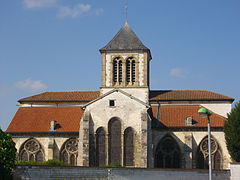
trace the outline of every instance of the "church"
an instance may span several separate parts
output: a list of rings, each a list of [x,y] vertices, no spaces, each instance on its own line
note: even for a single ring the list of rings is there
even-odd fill
[[[227,169],[231,160],[226,147],[223,128],[227,115],[231,110],[231,105],[234,99],[230,97],[206,90],[149,90],[150,74],[150,63],[152,58],[150,49],[145,46],[126,22],[119,31],[107,45],[100,49],[101,57],[101,87],[96,91],[69,91],[45,92],[18,100],[19,107],[7,130],[12,136],[16,144],[18,160],[27,161],[44,161],[52,159],[57,159],[75,166],[100,167],[115,165],[126,167],[157,168],[208,168],[207,119],[199,116],[198,111],[202,106],[212,112],[211,119],[211,145],[212,169]]]

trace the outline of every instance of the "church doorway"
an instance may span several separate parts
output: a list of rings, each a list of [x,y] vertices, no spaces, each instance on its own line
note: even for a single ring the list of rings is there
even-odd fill
[[[176,141],[169,135],[168,135],[161,139],[157,146],[155,154],[155,167],[160,168],[180,168],[181,166],[181,154],[180,149]]]

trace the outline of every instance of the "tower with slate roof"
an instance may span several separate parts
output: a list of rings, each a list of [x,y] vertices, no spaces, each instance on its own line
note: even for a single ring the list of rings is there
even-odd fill
[[[147,103],[148,102],[149,80],[149,65],[151,58],[151,54],[150,49],[145,46],[136,35],[130,27],[127,22],[107,45],[100,49],[100,52],[102,56],[102,75],[101,94],[104,94],[108,91],[115,88],[122,89],[127,92],[139,98],[143,101]]]

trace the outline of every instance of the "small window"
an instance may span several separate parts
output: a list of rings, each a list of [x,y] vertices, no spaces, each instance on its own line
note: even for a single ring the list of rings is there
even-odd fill
[[[187,117],[185,121],[185,125],[190,126],[194,125],[193,124],[193,120],[192,116],[188,116],[190,117]]]
[[[115,100],[109,100],[109,105],[110,107],[114,107],[115,105]]]

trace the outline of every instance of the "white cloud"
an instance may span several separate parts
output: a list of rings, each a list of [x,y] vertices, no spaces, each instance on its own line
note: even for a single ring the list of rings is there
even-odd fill
[[[39,8],[52,6],[56,4],[57,2],[57,0],[23,0],[23,3],[26,8],[30,9],[35,8]]]
[[[169,73],[171,76],[177,77],[181,77],[182,78],[186,76],[186,72],[183,68],[175,67],[177,68],[172,68]]]
[[[41,8],[52,7],[50,8],[57,11],[57,17],[60,18],[76,18],[81,16],[91,11],[91,14],[97,16],[104,12],[102,8],[92,10],[92,6],[89,4],[77,4],[72,6],[64,5],[62,4],[60,0],[22,0],[23,4],[26,9],[30,9]]]
[[[44,83],[43,84],[41,80],[32,81],[34,80],[29,79],[31,78],[25,80],[19,81],[15,84],[16,86],[17,87],[26,91],[30,91],[31,92],[43,90],[47,88],[47,84],[46,86]]]
[[[74,18],[78,17],[84,14],[85,13],[89,12],[91,9],[91,5],[87,4],[78,4],[72,7],[66,6],[60,6],[59,9],[58,14],[57,16],[61,18],[68,18],[66,17]]]

